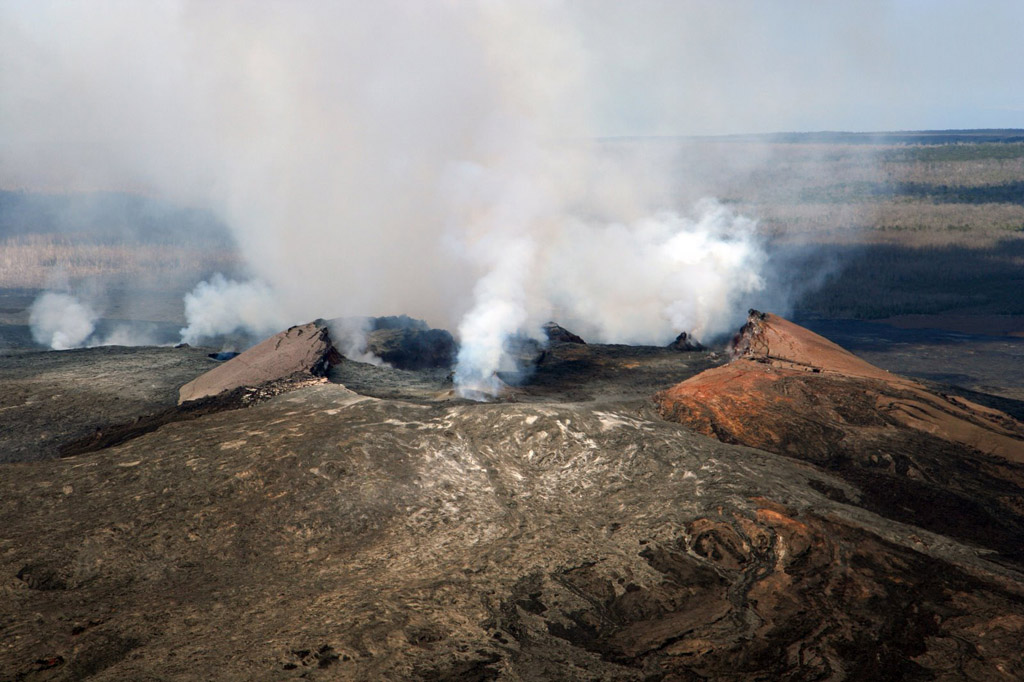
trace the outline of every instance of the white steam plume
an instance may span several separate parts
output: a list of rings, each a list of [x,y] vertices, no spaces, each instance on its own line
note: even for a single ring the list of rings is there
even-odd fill
[[[691,218],[668,212],[646,217],[629,224],[586,225],[579,223],[570,224],[548,252],[546,279],[550,299],[566,314],[562,317],[588,339],[625,343],[666,344],[683,330],[701,341],[731,330],[744,309],[742,303],[764,287],[763,273],[767,256],[758,234],[755,222],[710,199],[698,203]]]
[[[45,292],[36,298],[30,308],[29,323],[34,340],[55,350],[63,350],[81,347],[93,333],[99,316],[90,306],[81,302],[75,297],[68,294],[52,292]]]
[[[138,322],[116,325],[104,333],[98,327],[101,320],[101,309],[94,304],[84,301],[78,296],[64,292],[46,291],[36,297],[29,309],[29,325],[34,341],[55,350],[65,350],[77,348],[115,345],[124,346],[159,345],[156,324]]]
[[[474,291],[474,305],[466,314],[459,326],[458,333],[461,342],[454,378],[458,393],[464,397],[478,398],[497,395],[503,386],[495,373],[500,370],[511,370],[515,367],[505,349],[507,338],[514,333],[522,333],[533,338],[541,338],[539,325],[528,326],[531,311],[526,297],[535,253],[533,245],[526,237],[496,244],[493,248],[501,248],[501,254],[490,271],[477,282]]]
[[[38,1],[5,9],[0,16],[0,147],[0,183],[138,189],[213,210],[231,226],[253,279],[245,283],[214,277],[186,296],[183,340],[191,342],[239,328],[258,335],[313,318],[405,313],[460,332],[459,385],[488,393],[501,387],[493,375],[508,362],[503,341],[512,334],[535,336],[553,310],[570,316],[598,341],[665,342],[681,330],[709,335],[742,319],[743,296],[757,289],[763,258],[748,222],[712,205],[691,219],[663,213],[671,196],[669,168],[637,168],[593,143],[598,69],[574,6],[553,1],[409,2],[398,0],[335,2],[112,2],[99,13],[90,4]]]
[[[243,331],[262,336],[278,331],[290,322],[277,294],[266,284],[258,281],[236,282],[217,274],[209,280],[199,283],[194,290],[185,296],[184,304],[188,326],[181,330],[181,338],[184,343],[194,344],[215,336]]]
[[[683,330],[702,341],[733,329],[742,315],[744,301],[763,288],[767,255],[757,233],[757,224],[710,199],[697,204],[694,219],[667,212],[644,218],[628,225],[619,223],[591,224],[568,218],[545,228],[543,237],[490,240],[492,268],[475,284],[474,304],[458,328],[462,345],[454,378],[458,392],[465,397],[497,395],[503,386],[496,373],[515,369],[505,343],[512,334],[542,340],[540,325],[556,309],[560,319],[592,341],[664,345]]]

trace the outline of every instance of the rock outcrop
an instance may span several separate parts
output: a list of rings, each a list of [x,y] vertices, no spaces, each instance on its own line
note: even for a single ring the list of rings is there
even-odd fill
[[[218,394],[242,387],[254,387],[293,379],[305,381],[312,377],[324,376],[331,363],[341,362],[342,357],[333,346],[327,327],[315,323],[292,327],[229,359],[208,372],[185,384],[179,391],[179,404]]]
[[[587,343],[581,337],[559,325],[553,321],[549,321],[543,325],[543,330],[548,340],[554,342],[583,344]]]
[[[450,332],[440,329],[407,327],[403,328],[384,327],[375,329],[367,334],[366,350],[372,353],[388,364],[399,369],[414,370],[451,367],[457,352],[457,345]]]
[[[1024,426],[1002,413],[960,398],[936,394],[917,382],[877,368],[822,337],[778,316],[752,310],[748,320],[732,343],[733,362],[687,380],[658,396],[664,414],[691,423],[700,423],[703,432],[773,450],[787,449],[787,433],[797,427],[791,417],[807,428],[832,423],[843,426],[844,432],[863,431],[866,436],[883,425],[910,428],[974,450],[1024,464]],[[854,415],[834,401],[810,400],[836,381],[844,382],[841,401],[852,409],[855,403],[867,411]],[[756,406],[764,416],[756,426],[740,416],[752,414]],[[788,445],[800,451],[811,445],[802,440]],[[771,415],[792,412],[776,425]]]
[[[858,484],[874,510],[975,542],[1014,557],[1024,558],[1019,539],[1024,536],[1024,508],[1018,502],[1024,479],[1024,425],[1005,414],[964,399],[934,392],[917,382],[881,370],[827,340],[778,316],[751,311],[748,321],[733,342],[734,361],[701,373],[655,396],[662,415],[727,443],[746,445],[806,460],[842,473],[845,479]],[[973,510],[971,514],[949,513],[956,508]]]
[[[404,315],[394,316],[337,318],[320,322],[330,328],[339,349],[347,359],[364,362],[380,360],[395,368],[405,370],[447,369],[451,367],[458,350],[455,340],[447,330],[432,328],[424,321]]]
[[[667,348],[682,352],[700,351],[705,349],[705,347],[693,338],[686,332],[681,332],[672,343],[668,344]]]

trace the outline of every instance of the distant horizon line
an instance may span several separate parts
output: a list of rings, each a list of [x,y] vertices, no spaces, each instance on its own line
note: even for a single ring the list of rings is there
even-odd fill
[[[903,138],[953,137],[993,142],[1024,142],[1024,128],[952,128],[948,129],[915,129],[880,131],[851,131],[837,130],[783,131],[752,133],[695,134],[614,135],[600,136],[593,138],[602,142],[611,141],[656,140],[709,140],[736,141],[772,139],[785,141],[786,138],[814,138],[833,139],[840,138],[880,140]]]

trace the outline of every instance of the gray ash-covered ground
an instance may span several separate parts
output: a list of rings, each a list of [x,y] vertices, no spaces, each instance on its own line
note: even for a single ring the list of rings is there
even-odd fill
[[[216,365],[208,356],[209,348],[99,347],[64,351],[12,350],[0,354],[0,448],[0,462],[46,459],[58,456],[61,445],[110,427],[132,422],[138,417],[172,408],[176,405],[179,386]]]
[[[871,490],[806,461],[713,440],[660,417],[650,396],[727,359],[722,353],[557,342],[538,355],[537,368],[498,400],[481,404],[455,397],[448,368],[401,370],[342,360],[321,382],[162,424],[113,446],[70,457],[2,464],[0,480],[0,680],[279,679],[405,680],[1018,679],[1024,676],[1019,647],[1024,634],[1024,565],[914,524],[912,510],[897,517],[870,510]],[[71,439],[91,414],[129,421],[152,410],[176,411],[177,387],[214,365],[204,349],[110,348],[0,356],[4,382],[32,400],[18,407],[24,446],[45,429]]]

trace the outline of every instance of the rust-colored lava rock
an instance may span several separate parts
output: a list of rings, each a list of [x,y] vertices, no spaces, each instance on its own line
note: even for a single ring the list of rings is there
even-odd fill
[[[1024,425],[1005,414],[956,396],[936,393],[918,382],[881,370],[822,337],[776,315],[753,311],[732,344],[733,361],[706,371],[656,395],[661,416],[728,443],[746,445],[806,460],[844,474],[844,478],[859,484],[875,509],[887,511],[891,516],[989,546],[1012,557],[1024,557],[1019,541],[1024,525],[1019,495],[1024,475]]]

